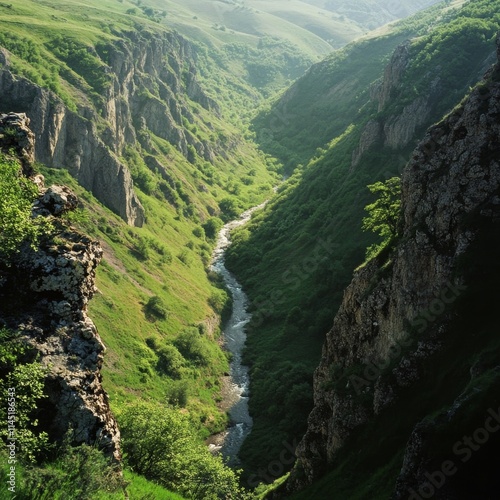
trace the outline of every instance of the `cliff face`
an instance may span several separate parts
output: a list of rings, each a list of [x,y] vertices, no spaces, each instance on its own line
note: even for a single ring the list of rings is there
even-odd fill
[[[126,145],[136,143],[142,132],[150,132],[169,141],[189,159],[189,146],[194,147],[198,154],[209,161],[222,152],[217,145],[201,141],[183,127],[183,117],[191,123],[195,120],[188,103],[188,98],[217,115],[220,111],[217,104],[205,94],[197,80],[195,66],[197,56],[194,46],[176,34],[159,35],[131,33],[106,46],[105,55],[109,83],[102,98],[101,117],[91,105],[80,105],[77,112],[71,111],[55,94],[13,74],[10,67],[8,50],[0,49],[0,79],[1,111],[25,112],[31,121],[31,127],[37,139],[35,146],[35,159],[49,166],[67,168],[83,187],[91,191],[97,198],[131,225],[141,226],[144,221],[144,211],[134,191],[132,179],[127,168],[120,159]],[[155,150],[151,143],[141,141],[146,150]]]
[[[20,340],[30,347],[30,358],[39,360],[47,369],[45,391],[48,396],[43,402],[39,422],[53,440],[61,439],[70,429],[73,443],[97,444],[116,460],[120,460],[119,431],[109,406],[107,395],[102,387],[100,370],[103,360],[104,346],[91,319],[87,315],[87,305],[95,290],[95,271],[103,253],[99,244],[83,235],[62,226],[57,238],[47,238],[35,249],[23,247],[10,266],[0,265],[0,319],[2,324],[20,333]],[[33,208],[39,216],[52,215],[56,217],[78,205],[77,197],[67,188],[60,186],[43,187],[43,178],[39,176],[35,179],[42,193]],[[0,118],[0,129],[9,128],[9,145],[1,140],[1,149],[9,149],[16,137],[20,139],[16,149],[27,163],[33,156],[33,137],[28,127],[29,121],[25,115],[11,114]]]
[[[389,408],[396,408],[401,398],[438,367],[434,366],[436,356],[444,357],[464,341],[459,335],[460,324],[466,322],[470,303],[489,303],[488,284],[496,269],[496,258],[489,256],[489,246],[482,248],[483,256],[472,253],[483,240],[497,237],[500,214],[500,72],[498,63],[490,72],[487,80],[473,91],[466,101],[443,121],[430,129],[415,151],[402,176],[402,216],[400,241],[390,254],[381,255],[356,272],[344,295],[344,299],[324,345],[321,361],[314,378],[314,408],[309,418],[307,432],[297,449],[298,462],[289,484],[290,489],[300,488],[316,479],[331,467],[346,441]],[[417,489],[425,479],[432,457],[429,444],[439,438],[436,421],[447,427],[456,426],[456,415],[471,396],[467,392],[475,379],[487,369],[488,365],[458,358],[452,362],[463,365],[463,372],[453,380],[443,398],[444,414],[424,426],[415,415],[415,427],[407,446],[404,462],[394,495],[398,498],[407,498],[411,487]],[[437,498],[462,498],[450,481]],[[484,345],[478,334],[470,352],[480,352]],[[453,306],[466,294],[469,301],[461,308]],[[413,392],[411,398],[425,402],[427,395]],[[480,322],[487,323],[487,315],[475,318]],[[475,280],[484,280],[481,287]],[[436,380],[442,375],[436,370]],[[428,431],[434,424],[434,434]]]
[[[417,137],[421,137],[422,129],[440,118],[439,113],[442,112],[438,103],[446,99],[451,84],[443,81],[440,67],[435,68],[435,72],[425,75],[425,90],[421,90],[417,96],[409,97],[413,91],[405,81],[405,76],[412,63],[412,59],[416,54],[412,53],[410,42],[406,42],[397,47],[385,69],[381,81],[374,84],[371,90],[370,99],[377,107],[378,115],[366,124],[361,135],[359,143],[352,156],[352,167],[356,167],[364,154],[372,148],[384,146],[394,150],[401,150],[415,143]],[[486,70],[494,61],[489,55],[478,65],[480,69],[478,74],[471,74],[468,85],[472,85],[480,79]],[[403,103],[395,110],[391,105],[398,101]],[[467,87],[465,87],[459,94],[465,93]]]

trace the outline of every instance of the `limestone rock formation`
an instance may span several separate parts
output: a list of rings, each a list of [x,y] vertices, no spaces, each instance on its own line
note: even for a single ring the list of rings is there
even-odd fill
[[[105,348],[93,323],[87,314],[87,306],[95,291],[95,272],[104,252],[98,243],[58,222],[57,216],[76,207],[78,203],[77,196],[64,186],[53,186],[45,189],[40,175],[37,180],[42,193],[34,206],[34,215],[53,217],[60,233],[55,237],[47,237],[34,249],[26,244],[8,266],[0,262],[0,320],[2,325],[20,332],[20,340],[30,347],[31,359],[37,359],[48,369],[44,388],[49,397],[42,404],[44,409],[38,420],[53,440],[59,440],[69,431],[74,443],[97,444],[117,461],[121,459],[118,427],[109,407],[108,398],[102,386],[100,370]],[[0,147],[19,152],[24,161],[32,157],[33,137],[27,126],[28,121],[25,115],[10,114],[0,117],[0,130],[9,130],[6,139],[0,139]],[[21,139],[16,145],[14,137]]]
[[[144,211],[137,197],[133,191],[133,184],[129,171],[99,137],[94,121],[69,110],[55,94],[38,86],[26,79],[14,75],[6,68],[0,71],[0,93],[2,97],[2,110],[12,109],[19,113],[25,113],[30,120],[30,127],[37,138],[34,145],[35,159],[51,167],[66,168],[79,182],[84,187],[90,191],[101,201],[130,224],[141,226],[144,220]],[[92,116],[92,112],[88,109],[88,113]]]
[[[105,68],[109,83],[102,95],[99,114],[87,95],[78,105],[77,111],[70,110],[58,96],[11,71],[9,52],[0,47],[0,92],[2,96],[0,112],[13,111],[26,114],[30,120],[30,126],[37,139],[34,148],[35,159],[51,167],[65,168],[100,201],[131,225],[142,226],[145,220],[144,209],[135,193],[130,172],[120,159],[126,145],[139,142],[148,151],[154,153],[154,146],[147,139],[150,132],[168,141],[190,160],[190,147],[209,162],[217,155],[224,155],[224,145],[201,140],[185,128],[184,121],[194,122],[194,118],[188,98],[210,111],[216,116],[221,114],[218,104],[205,93],[198,81],[196,68],[197,52],[193,45],[178,34],[170,33],[163,35],[133,32],[106,46]],[[76,89],[82,96],[85,89]]]
[[[5,154],[12,154],[13,151],[15,155],[20,160],[23,167],[24,175],[31,175],[31,166],[34,161],[34,135],[29,126],[30,122],[25,114],[8,113],[0,115],[0,145],[1,151]]]
[[[320,477],[331,466],[347,439],[397,401],[405,390],[414,386],[424,375],[424,368],[433,356],[462,341],[453,337],[466,311],[454,309],[452,305],[477,280],[485,279],[496,261],[494,257],[471,258],[473,248],[486,238],[495,236],[500,218],[500,63],[496,64],[485,82],[476,87],[465,102],[440,123],[431,127],[415,151],[402,176],[402,216],[399,242],[390,254],[382,254],[357,271],[345,292],[343,301],[324,345],[320,364],[314,375],[314,408],[309,418],[307,432],[297,449],[298,463],[289,482],[290,490],[298,489]],[[395,498],[408,498],[409,488],[422,484],[424,471],[429,469],[429,443],[434,443],[429,428],[437,429],[436,421],[452,426],[455,414],[465,403],[468,381],[464,379],[463,392],[449,394],[448,399],[455,402],[432,422],[428,419],[416,425],[409,439],[400,477],[395,492]],[[438,498],[461,498],[449,483]],[[462,264],[466,261],[475,263],[474,273]],[[471,378],[477,377],[478,366],[470,366]],[[414,394],[414,398],[426,396]]]
[[[410,48],[410,42],[405,42],[396,48],[389,62],[385,68],[383,76],[380,81],[373,85],[370,94],[370,99],[379,112],[377,117],[367,122],[361,134],[358,146],[353,152],[351,165],[352,169],[357,166],[365,153],[376,147],[386,147],[392,150],[400,150],[415,145],[417,140],[428,125],[441,118],[436,113],[436,104],[443,99],[446,93],[446,86],[443,86],[441,77],[438,70],[434,75],[426,74],[426,90],[420,90],[420,94],[412,97],[405,94],[412,91],[405,82],[405,76],[411,64],[412,54]],[[487,57],[477,76],[471,74],[471,82],[479,80],[490,65],[495,62],[493,57]],[[404,106],[396,109],[391,108],[392,102],[406,102]]]

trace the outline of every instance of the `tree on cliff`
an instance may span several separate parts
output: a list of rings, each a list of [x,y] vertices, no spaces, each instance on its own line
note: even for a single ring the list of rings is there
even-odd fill
[[[393,177],[384,182],[380,181],[367,186],[372,193],[378,194],[378,198],[372,203],[364,207],[368,214],[362,221],[362,229],[366,231],[371,231],[377,234],[383,238],[382,243],[371,245],[367,250],[366,258],[372,258],[381,250],[387,246],[397,235],[398,231],[398,225],[401,209],[401,185],[399,177]]]

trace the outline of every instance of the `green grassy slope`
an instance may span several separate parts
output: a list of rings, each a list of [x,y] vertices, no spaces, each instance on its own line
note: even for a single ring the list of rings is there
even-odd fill
[[[359,0],[355,2],[351,2],[347,0],[304,0],[309,4],[327,9],[336,13],[340,16],[348,18],[362,27],[369,30],[399,18],[404,18],[418,11],[438,2],[435,0],[403,0],[396,2],[388,0]]]
[[[313,66],[304,77],[299,80],[281,96],[261,111],[254,121],[254,127],[257,132],[257,138],[264,150],[280,158],[290,170],[298,164],[309,161],[317,149],[324,146],[331,139],[340,135],[348,125],[367,115],[365,107],[369,104],[374,85],[381,77],[395,47],[409,39],[423,36],[435,26],[453,18],[454,9],[459,7],[463,2],[457,1],[447,6],[439,5],[424,11],[381,31],[380,36],[377,32],[332,54],[320,63]],[[414,70],[418,73],[421,68]]]
[[[90,305],[90,313],[107,348],[103,370],[104,386],[109,394],[112,409],[117,412],[128,403],[139,398],[180,406],[191,418],[200,440],[225,428],[227,416],[219,407],[221,376],[228,371],[228,360],[220,345],[220,316],[227,312],[229,297],[217,279],[207,272],[216,229],[226,220],[245,208],[258,204],[271,195],[277,176],[269,162],[253,143],[245,139],[244,116],[259,94],[234,73],[219,67],[218,61],[200,48],[198,60],[201,84],[209,95],[216,96],[221,109],[220,117],[184,95],[177,96],[180,108],[187,118],[182,122],[186,133],[211,146],[216,152],[213,162],[208,162],[191,149],[187,158],[172,144],[145,129],[139,135],[139,141],[123,148],[121,160],[130,168],[138,195],[146,211],[146,224],[140,229],[130,227],[83,189],[64,170],[42,169],[49,183],[69,184],[80,196],[88,220],[78,223],[83,230],[102,242],[105,256],[97,274],[98,293]],[[130,4],[113,1],[78,2],[74,0],[43,2],[13,0],[9,5],[0,5],[0,45],[10,50],[11,70],[60,96],[69,108],[77,110],[83,105],[94,109],[98,118],[97,130],[106,130],[107,124],[101,112],[107,81],[105,49],[120,41],[129,42],[129,34],[141,29],[145,36],[160,36],[169,29],[143,15],[126,14]],[[156,98],[146,92],[142,98]],[[166,168],[160,174],[158,163]]]
[[[225,293],[211,283],[206,272],[213,242],[202,227],[212,216],[231,217],[231,213],[221,212],[224,200],[235,212],[256,204],[270,195],[275,176],[267,167],[265,159],[231,122],[230,113],[236,113],[241,102],[230,97],[236,92],[228,85],[220,90],[223,117],[218,117],[185,96],[183,101],[193,115],[185,124],[190,133],[208,144],[227,143],[226,151],[210,164],[191,150],[189,161],[172,145],[148,131],[139,136],[141,141],[126,147],[121,160],[130,168],[140,198],[145,208],[147,221],[143,229],[131,229],[86,193],[87,205],[94,218],[87,230],[105,242],[106,258],[99,272],[98,285],[102,293],[93,303],[95,320],[110,351],[105,370],[106,387],[117,402],[131,399],[148,385],[143,395],[160,401],[173,381],[156,368],[158,354],[144,343],[149,338],[170,342],[185,331],[205,323],[207,358],[203,367],[187,362],[176,384],[192,386],[192,404],[197,413],[208,411],[206,433],[222,426],[226,418],[216,409],[217,377],[227,369],[227,362],[215,341],[218,334],[217,317],[224,308]],[[100,105],[98,74],[104,74],[105,63],[96,55],[86,65],[78,65],[61,51],[60,40],[71,38],[75,47],[104,47],[127,35],[121,33],[139,27],[160,34],[164,28],[154,22],[126,14],[127,5],[112,1],[84,3],[73,1],[39,3],[14,0],[10,7],[0,6],[1,41],[10,51],[14,71],[59,94],[69,106]],[[169,312],[168,318],[148,322],[143,308],[151,296],[161,296]],[[155,162],[168,167],[167,180],[154,168]],[[208,72],[214,61],[206,58],[199,70]],[[75,189],[80,190],[67,176],[59,181],[71,183]],[[241,101],[249,98],[243,86]],[[49,181],[61,174],[55,171],[49,175]],[[208,91],[217,92],[217,80]]]
[[[256,472],[280,456],[284,441],[293,442],[304,428],[311,401],[305,389],[310,382],[313,368],[319,359],[323,335],[329,328],[353,269],[363,262],[365,249],[373,240],[372,236],[361,231],[361,220],[365,214],[363,207],[372,200],[366,185],[398,174],[418,137],[419,130],[406,146],[394,149],[380,144],[371,148],[354,168],[352,157],[366,123],[371,120],[385,121],[391,113],[397,114],[413,91],[425,93],[431,84],[431,75],[441,75],[442,90],[427,121],[428,125],[442,116],[468,92],[471,77],[481,78],[476,67],[492,53],[493,39],[499,27],[498,4],[484,1],[474,3],[451,15],[429,29],[428,18],[423,14],[396,27],[408,35],[425,32],[410,45],[410,60],[406,75],[390,104],[379,113],[377,103],[368,100],[369,81],[376,81],[382,70],[374,71],[376,65],[362,64],[354,57],[346,57],[342,62],[330,59],[314,68],[290,90],[269,114],[291,108],[289,120],[281,130],[282,141],[276,139],[274,145],[288,152],[295,145],[306,160],[312,149],[299,147],[325,140],[306,167],[299,167],[278,191],[276,199],[244,229],[238,231],[227,261],[248,291],[254,310],[254,323],[250,325],[246,359],[251,366],[252,386],[251,410],[255,419],[254,431],[242,450],[246,465]],[[356,93],[332,94],[325,115],[316,114],[314,94],[325,104],[325,93],[310,91],[328,88],[340,76],[345,84],[349,75],[365,83]],[[369,43],[362,42],[345,50],[347,54],[362,54],[363,61],[384,60],[382,48],[387,49],[386,58],[390,57],[391,37],[403,36],[400,32]],[[299,383],[304,389],[304,398],[292,392]],[[328,130],[338,137],[326,140]],[[460,58],[461,53],[469,54],[466,60]]]
[[[365,2],[361,9],[364,14],[360,17],[358,8],[350,9],[345,4],[322,1],[313,2],[301,0],[278,0],[271,2],[263,0],[252,0],[244,2],[239,0],[220,1],[204,0],[150,0],[143,3],[152,6],[159,11],[165,10],[166,15],[161,21],[202,44],[222,48],[227,44],[239,46],[243,44],[247,49],[229,52],[228,56],[232,65],[242,65],[245,76],[268,95],[290,83],[308,69],[310,65],[331,52],[333,48],[339,48],[370,30],[391,21],[405,16],[435,2],[435,0],[407,1],[397,8],[394,2],[388,6],[379,4],[384,2]],[[249,58],[248,49],[260,50],[262,41],[271,38],[278,47],[287,46],[290,57],[281,62],[281,50],[265,50],[255,54],[255,60]],[[272,73],[268,77],[263,80],[263,74]],[[265,68],[261,67],[267,58]]]

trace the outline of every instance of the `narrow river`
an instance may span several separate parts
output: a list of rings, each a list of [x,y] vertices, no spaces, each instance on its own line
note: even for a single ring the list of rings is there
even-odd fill
[[[230,234],[233,229],[244,224],[250,219],[253,212],[263,207],[265,203],[244,212],[239,219],[229,222],[220,230],[216,247],[213,254],[211,269],[221,275],[232,296],[233,307],[231,317],[223,329],[224,346],[232,355],[229,376],[223,379],[221,408],[229,413],[230,421],[229,428],[224,432],[212,437],[209,441],[212,451],[218,451],[229,460],[229,465],[239,465],[238,453],[243,442],[250,432],[253,423],[248,409],[249,389],[249,382],[248,367],[242,364],[242,353],[246,340],[245,325],[250,321],[251,315],[247,312],[248,300],[241,286],[225,266],[225,252],[231,243]]]

